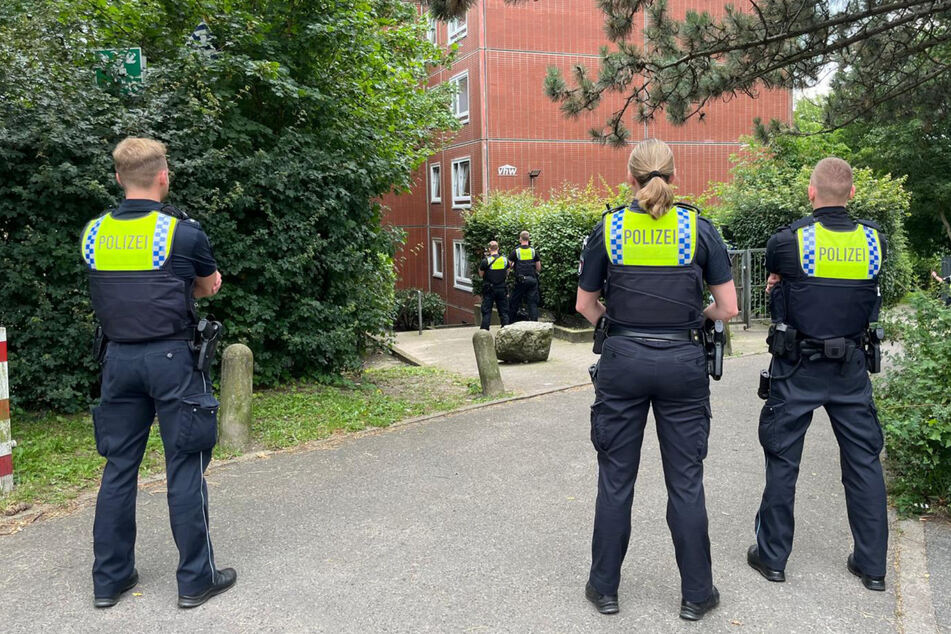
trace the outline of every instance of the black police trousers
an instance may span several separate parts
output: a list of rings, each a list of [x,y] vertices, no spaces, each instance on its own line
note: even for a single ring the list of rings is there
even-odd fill
[[[211,451],[217,440],[217,401],[212,394],[209,378],[194,368],[194,354],[185,341],[161,341],[135,344],[109,343],[104,362],[100,405],[92,409],[97,449],[107,460],[98,497],[93,531],[94,543],[93,582],[96,597],[116,594],[133,571],[135,560],[137,478],[154,418],[158,415],[167,471],[167,496],[172,533],[180,555],[177,576],[179,595],[200,594],[214,582],[215,569],[213,549],[209,535],[208,492],[203,474],[211,459]]]
[[[538,309],[539,297],[538,278],[534,276],[526,276],[519,279],[513,288],[509,301],[509,322],[514,323],[517,318],[518,313],[522,306],[523,300],[527,305],[528,320],[532,321],[538,321]]]
[[[848,518],[855,546],[854,557],[855,565],[868,576],[884,576],[886,572],[886,557],[888,533],[885,484],[879,455],[885,443],[872,396],[872,388],[862,350],[856,350],[848,362],[823,359],[812,361],[804,358],[798,370],[791,361],[773,358],[772,375],[789,377],[772,379],[769,397],[762,410],[759,423],[759,440],[764,449],[766,464],[766,483],[760,508],[756,516],[755,529],[760,558],[769,569],[784,570],[791,551],[794,531],[794,497],[805,435],[816,407],[825,406],[839,447]]]
[[[649,408],[653,408],[668,496],[666,518],[672,537],[681,578],[682,598],[699,603],[709,597],[713,589],[710,548],[703,482],[703,461],[706,456],[710,423],[709,384],[702,346],[687,342],[648,342],[621,337],[608,337],[605,341],[595,377],[596,399],[591,410],[591,440],[598,454],[599,476],[592,546],[592,562],[589,581],[601,594],[616,594],[631,532],[631,511],[641,449]]]
[[[481,316],[482,314],[481,328],[488,331],[491,323],[491,314],[494,303],[498,312],[501,325],[504,326],[510,323],[509,318],[508,303],[505,284],[493,285],[486,282],[483,286],[482,293]]]

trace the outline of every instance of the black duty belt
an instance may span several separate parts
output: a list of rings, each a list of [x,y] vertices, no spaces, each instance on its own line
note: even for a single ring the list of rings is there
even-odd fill
[[[616,325],[611,325],[606,332],[609,337],[615,336],[638,339],[669,341],[700,342],[700,330],[686,330],[663,332],[650,332],[640,331]]]

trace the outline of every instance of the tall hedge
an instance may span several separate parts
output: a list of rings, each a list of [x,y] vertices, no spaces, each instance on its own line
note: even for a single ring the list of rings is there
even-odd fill
[[[472,262],[479,262],[485,256],[485,247],[491,239],[500,242],[501,252],[507,256],[518,245],[518,235],[523,230],[530,231],[532,243],[543,262],[540,283],[541,306],[550,310],[559,318],[573,314],[578,280],[578,265],[583,241],[601,218],[607,204],[613,207],[633,200],[629,186],[623,185],[616,190],[606,186],[597,188],[590,184],[584,189],[567,186],[555,192],[546,200],[527,192],[496,192],[478,203],[465,215],[463,229],[467,251]],[[473,277],[474,292],[481,293],[481,280],[477,274]]]
[[[274,0],[132,1],[118,4],[102,0],[16,0],[0,8],[0,323],[9,329],[13,401],[20,407],[79,410],[93,397],[96,373],[87,353],[93,322],[77,245],[84,222],[118,202],[120,193],[112,178],[110,150],[125,135],[147,135],[167,142],[173,176],[170,201],[200,221],[210,237],[225,281],[220,295],[202,306],[227,324],[226,342],[244,341],[255,352],[256,382],[265,386],[292,377],[317,377],[357,366],[365,333],[383,331],[392,319],[394,234],[381,228],[378,197],[394,188],[405,187],[412,168],[434,151],[435,132],[453,127],[446,89],[424,90],[428,64],[441,60],[441,53],[428,42],[414,6],[399,0]],[[141,46],[149,61],[144,90],[128,94],[118,83],[98,89],[93,82],[94,48]],[[211,27],[216,51],[191,48],[188,36],[203,19]]]

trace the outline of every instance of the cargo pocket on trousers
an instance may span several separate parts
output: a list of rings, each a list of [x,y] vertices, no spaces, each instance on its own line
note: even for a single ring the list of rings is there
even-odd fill
[[[767,403],[763,408],[760,415],[759,424],[759,438],[761,446],[768,451],[773,452],[779,451],[776,445],[777,429],[777,422],[780,418],[784,407],[784,402],[778,402],[774,403]]]
[[[878,433],[878,441],[875,452],[877,454],[883,450],[885,441],[883,428],[880,421],[877,407],[872,400],[870,404],[871,413]]]
[[[604,450],[603,447],[602,440],[598,419],[602,405],[601,403],[596,401],[591,407],[591,414],[590,418],[591,422],[591,430],[590,435],[592,444],[596,450],[600,453]]]
[[[703,432],[698,451],[698,457],[701,462],[707,457],[709,436],[710,432],[710,424],[712,417],[712,411],[710,403],[708,402],[703,405],[702,412],[704,417]]]
[[[93,422],[96,451],[103,457],[107,457],[107,448],[104,441],[105,434],[103,428],[104,423],[101,408],[100,406],[91,407],[91,413]]]
[[[211,449],[216,445],[218,432],[217,419],[217,414],[219,403],[212,394],[197,394],[183,397],[180,427],[176,447],[187,454]]]

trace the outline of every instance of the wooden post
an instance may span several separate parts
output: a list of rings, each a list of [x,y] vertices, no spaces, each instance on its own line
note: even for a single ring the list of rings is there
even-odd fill
[[[244,344],[232,344],[227,347],[222,356],[220,423],[220,439],[224,448],[243,452],[250,448],[250,427],[252,418],[253,352]]]
[[[502,382],[498,361],[496,354],[494,337],[489,331],[480,329],[473,334],[473,343],[483,394],[487,396],[497,396],[504,393],[504,386]]]

